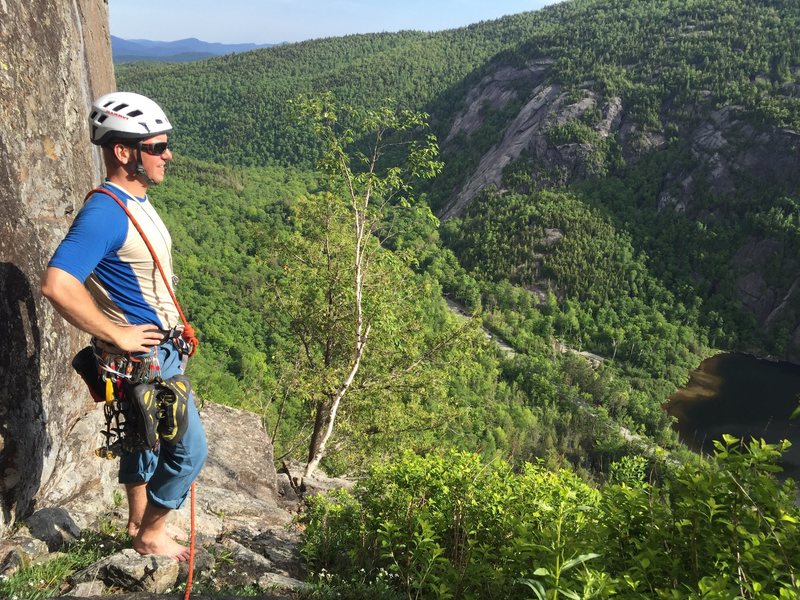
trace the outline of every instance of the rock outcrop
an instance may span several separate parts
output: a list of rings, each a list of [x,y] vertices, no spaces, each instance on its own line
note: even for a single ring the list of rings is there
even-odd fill
[[[606,176],[609,163],[631,166],[667,146],[665,127],[657,124],[643,127],[619,97],[601,97],[593,81],[584,82],[579,89],[565,90],[550,78],[551,61],[538,59],[521,68],[500,62],[466,93],[465,102],[443,142],[443,153],[459,152],[466,139],[480,130],[489,117],[518,104],[519,110],[504,124],[500,141],[486,150],[464,184],[455,191],[438,215],[443,219],[459,218],[485,187],[520,189],[559,186]],[[737,221],[728,198],[760,195],[764,189],[773,189],[776,198],[781,195],[795,196],[800,186],[800,169],[798,165],[799,133],[760,123],[739,106],[714,107],[702,93],[695,104],[680,108],[687,117],[680,128],[670,127],[670,135],[679,137],[687,155],[664,175],[652,204],[659,211],[675,211],[712,227]],[[768,336],[779,335],[785,351],[779,358],[800,364],[800,262],[785,251],[785,244],[768,233],[761,239],[742,238],[729,259],[735,297]],[[510,184],[509,173],[523,173]],[[660,115],[662,124],[672,121],[665,113]],[[781,273],[770,281],[768,273]]]
[[[592,154],[595,149],[590,144],[578,142],[559,142],[551,139],[551,129],[582,118],[590,110],[595,113],[596,122],[591,129],[601,140],[623,129],[630,144],[641,143],[642,136],[634,135],[635,126],[623,122],[623,107],[619,97],[601,103],[596,93],[588,89],[581,90],[582,96],[576,100],[573,93],[547,81],[552,60],[536,60],[523,69],[503,66],[485,77],[468,93],[464,108],[457,116],[443,144],[445,150],[461,136],[468,136],[480,128],[487,113],[503,110],[510,102],[519,100],[523,90],[529,90],[518,113],[505,128],[501,141],[483,155],[476,170],[441,212],[441,219],[459,217],[480,191],[489,186],[501,187],[505,169],[523,156],[530,157],[535,165],[534,179],[552,181],[554,176],[562,183],[589,179],[596,168]],[[664,140],[654,141],[648,138],[649,142],[657,144]]]
[[[745,198],[751,190],[772,189],[775,196],[796,194],[800,187],[800,133],[754,123],[740,106],[727,106],[710,112],[689,135],[692,167],[682,171],[670,172],[662,183],[662,192],[659,198],[659,210],[670,209],[691,214],[699,221],[712,225],[729,219],[726,198]],[[729,262],[734,281],[736,298],[767,335],[779,336],[785,349],[780,358],[800,365],[800,260],[788,252],[779,232],[769,232],[763,237],[744,238]],[[713,199],[709,208],[694,207],[695,187],[699,184]]]
[[[87,409],[87,397],[68,365],[82,338],[55,313],[39,292],[39,278],[54,248],[66,231],[83,196],[102,176],[100,158],[90,144],[86,113],[92,97],[112,90],[114,85],[108,27],[107,2],[100,0],[52,1],[38,0],[3,0],[0,4],[0,210],[0,432],[0,493],[1,497],[0,536],[16,520],[33,512],[37,499],[50,488],[56,467],[66,468],[61,457],[68,432]]]
[[[256,586],[264,590],[299,588],[305,573],[298,551],[299,531],[293,524],[294,512],[298,510],[301,500],[290,487],[286,475],[278,476],[273,465],[272,447],[259,415],[206,402],[199,410],[209,443],[209,461],[196,482],[195,521],[197,558],[194,571],[195,579],[207,588],[221,589]],[[118,461],[97,458],[92,450],[101,439],[97,430],[90,432],[85,418],[70,434],[64,444],[74,456],[74,463],[107,473],[94,479],[78,474],[78,478],[85,482],[80,492],[54,506],[49,496],[42,496],[41,503],[49,505],[37,511],[8,539],[0,543],[0,576],[10,576],[23,565],[52,558],[66,544],[75,542],[88,534],[109,536],[107,548],[118,550],[73,575],[63,585],[64,592],[71,587],[71,595],[98,595],[109,590],[164,592],[187,580],[188,570],[173,560],[141,556],[129,548],[131,540],[123,535],[127,524],[127,508],[113,476]],[[188,498],[182,509],[170,514],[168,528],[179,539],[189,539],[191,503]],[[321,475],[308,483],[314,489],[327,489],[340,483],[336,480],[328,480]],[[69,487],[60,480],[51,489],[55,498],[60,498]]]
[[[759,126],[748,120],[740,106],[727,106],[710,113],[690,135],[692,156],[696,161],[698,167],[703,167],[711,172],[707,179],[711,193],[720,197],[734,192],[742,178],[770,182],[783,182],[779,187],[796,190],[800,187],[800,171],[798,167],[797,146],[800,141],[800,135],[794,132],[767,126]]]

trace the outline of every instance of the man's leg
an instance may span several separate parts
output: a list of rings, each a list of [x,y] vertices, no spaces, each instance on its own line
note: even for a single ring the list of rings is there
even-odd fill
[[[130,536],[134,537],[138,534],[147,504],[146,482],[140,482],[138,483],[130,483],[125,485],[128,503],[128,516],[127,531]]]
[[[146,506],[137,535],[134,537],[133,548],[141,554],[160,554],[170,556],[180,561],[187,560],[189,550],[173,540],[168,531],[166,520],[170,511],[179,508],[187,496],[192,483],[204,464],[207,453],[206,437],[194,403],[190,399],[189,408],[189,427],[181,442],[174,446],[162,442],[159,453],[158,464],[146,487]]]
[[[148,482],[147,493],[149,503],[165,508],[172,509],[180,508],[188,495],[192,484],[198,475],[204,464],[208,453],[206,436],[191,394],[187,405],[188,420],[187,430],[180,442],[173,446],[162,441],[160,447],[157,466]]]
[[[147,503],[140,528],[133,544],[134,549],[143,554],[164,554],[185,561],[188,557],[188,549],[176,543],[167,533],[166,518],[170,511],[181,506],[189,493],[192,483],[198,475],[206,459],[208,451],[205,433],[193,398],[190,394],[188,402],[188,427],[181,441],[174,445],[162,441],[159,450],[157,464],[147,484]],[[162,377],[166,379],[180,372],[180,360],[177,352],[170,345],[162,345],[159,355],[162,369]]]
[[[120,457],[119,474],[118,482],[125,486],[128,504],[128,516],[127,531],[134,538],[138,532],[147,504],[146,486],[157,466],[158,460],[158,455],[151,451],[144,450],[133,452],[125,453]]]
[[[128,502],[129,512],[127,530],[128,535],[135,538],[138,533],[147,504],[147,492],[145,483],[125,484]],[[166,529],[169,536],[177,541],[182,542],[186,541],[188,537],[185,531],[177,527],[167,524]]]

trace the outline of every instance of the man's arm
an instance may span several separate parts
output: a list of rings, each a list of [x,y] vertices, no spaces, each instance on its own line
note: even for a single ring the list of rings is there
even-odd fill
[[[129,352],[145,352],[160,343],[162,336],[158,331],[158,325],[142,325],[132,326],[115,324],[102,313],[81,281],[66,271],[55,267],[48,267],[43,276],[41,287],[42,293],[65,319],[73,325],[99,339],[110,342],[122,350]]]

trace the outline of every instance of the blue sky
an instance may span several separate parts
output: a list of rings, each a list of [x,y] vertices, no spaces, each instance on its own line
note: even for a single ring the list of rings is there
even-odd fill
[[[294,42],[314,38],[408,29],[434,31],[458,27],[511,14],[534,10],[556,2],[552,0],[109,0],[111,34],[126,39],[143,39],[170,41],[191,37],[210,42],[239,43],[249,42],[264,43]]]

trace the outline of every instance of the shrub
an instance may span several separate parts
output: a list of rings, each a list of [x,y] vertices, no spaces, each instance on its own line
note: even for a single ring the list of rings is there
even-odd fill
[[[795,573],[800,562],[800,512],[794,502],[794,482],[779,483],[774,477],[778,461],[788,442],[775,446],[757,440],[745,445],[726,435],[712,458],[659,464],[655,483],[647,481],[643,457],[626,458],[613,468],[611,482],[595,490],[569,470],[548,470],[541,464],[528,464],[518,473],[499,460],[485,465],[476,454],[453,452],[422,457],[407,453],[394,462],[377,464],[352,493],[343,491],[314,498],[305,517],[306,529],[303,551],[313,570],[325,570],[346,581],[389,585],[407,598],[618,598],[745,598],[778,599],[799,597]]]

